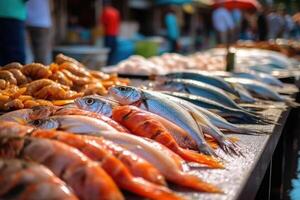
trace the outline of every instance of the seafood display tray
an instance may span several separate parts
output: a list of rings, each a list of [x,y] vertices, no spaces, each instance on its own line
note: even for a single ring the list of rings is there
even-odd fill
[[[184,195],[187,199],[220,200],[250,199],[254,199],[257,192],[272,158],[273,153],[281,136],[284,125],[291,109],[282,112],[280,109],[269,109],[263,113],[269,115],[273,115],[273,117],[278,123],[278,125],[243,125],[255,129],[269,132],[272,134],[256,136],[231,134],[229,135],[239,138],[241,147],[244,157],[231,156],[226,154],[219,149],[217,153],[224,159],[226,169],[221,169],[209,170],[196,168],[192,170],[191,173],[195,174],[203,179],[218,186],[223,190],[225,194],[208,194],[195,192],[173,187],[174,190]]]

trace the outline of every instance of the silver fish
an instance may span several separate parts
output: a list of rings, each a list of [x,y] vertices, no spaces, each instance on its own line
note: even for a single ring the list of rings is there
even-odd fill
[[[164,97],[179,104],[191,114],[195,120],[201,127],[203,131],[213,137],[219,144],[222,149],[227,153],[234,153],[238,155],[240,155],[240,151],[238,147],[227,138],[218,128],[213,125],[211,121],[207,115],[209,111],[204,111],[204,109],[199,108],[193,104],[184,100],[174,97],[166,95]],[[213,115],[209,113],[209,117],[213,117]]]
[[[160,93],[147,91],[128,86],[116,86],[109,88],[109,94],[122,105],[135,105],[143,109],[161,116],[176,124],[188,132],[191,136],[196,142],[200,151],[208,155],[214,155],[216,156],[215,152],[211,149],[205,140],[200,126],[198,125],[190,114],[190,113],[175,103],[167,99],[160,95]]]
[[[178,79],[171,79],[173,80],[169,80],[162,82],[164,83],[158,83],[155,85],[155,89],[179,92],[183,92],[200,96],[204,97],[229,107],[242,110],[246,110],[237,104],[222,90],[213,86],[203,83],[192,80]]]
[[[271,88],[267,85],[258,81],[244,78],[237,78],[232,77],[228,78],[225,78],[226,81],[233,83],[238,83],[242,85],[249,91],[254,95],[261,99],[277,101],[285,101],[283,97],[281,96]]]
[[[174,79],[186,79],[199,81],[216,87],[221,89],[236,96],[238,96],[238,94],[236,90],[229,84],[221,78],[210,74],[208,72],[198,71],[183,71],[181,72],[173,72],[165,75],[164,77],[166,77]]]
[[[88,95],[90,96],[86,96],[75,99],[75,105],[79,108],[93,112],[100,113],[108,117],[111,117],[112,115],[112,107],[119,105],[118,103],[114,101],[98,95]]]

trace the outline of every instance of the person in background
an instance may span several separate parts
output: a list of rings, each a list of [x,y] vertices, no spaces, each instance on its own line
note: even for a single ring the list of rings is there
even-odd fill
[[[267,40],[268,32],[268,27],[267,16],[266,18],[267,13],[265,12],[267,12],[265,8],[262,8],[262,9],[258,11],[257,22],[257,37],[258,41],[265,41]]]
[[[223,7],[219,7],[213,11],[212,16],[213,25],[217,33],[217,37],[218,43],[223,44],[228,44],[232,41],[231,37],[232,38],[234,31],[234,22],[230,13],[227,9]]]
[[[178,25],[177,18],[175,13],[174,8],[170,7],[168,11],[165,16],[165,24],[167,32],[167,37],[169,41],[170,47],[170,52],[178,52],[178,41],[180,34],[179,28]]]
[[[119,32],[120,20],[120,16],[119,11],[112,6],[110,1],[105,1],[104,3],[104,7],[101,15],[101,19],[100,20],[104,29],[104,45],[110,49],[107,62],[107,65],[113,65],[113,57],[117,49],[117,37]]]
[[[283,17],[278,13],[281,13],[274,10],[272,10],[267,17],[268,22],[269,32],[268,38],[271,39],[275,39],[282,36],[282,35],[284,28],[284,21]]]
[[[235,26],[234,31],[234,37],[231,39],[235,40],[231,42],[233,42],[237,41],[240,37],[241,30],[242,20],[243,18],[242,13],[240,9],[233,9],[231,12],[232,18]]]
[[[291,37],[293,29],[295,28],[295,24],[291,15],[286,12],[285,11],[284,18],[285,23],[285,27],[284,31],[283,36],[285,39],[289,39]]]
[[[45,64],[49,64],[51,56],[52,45],[51,38],[51,21],[50,4],[49,0],[29,0],[27,4],[27,13],[26,26],[30,39],[32,52],[34,58],[34,62],[37,62]]]
[[[25,28],[26,8],[25,4],[26,0],[0,0],[0,67],[11,62],[19,62],[24,64],[25,60]]]

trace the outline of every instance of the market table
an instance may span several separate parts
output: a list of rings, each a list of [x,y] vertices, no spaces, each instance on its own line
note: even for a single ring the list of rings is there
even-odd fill
[[[283,107],[284,103],[269,102],[267,106],[270,107],[262,113],[267,117],[274,120],[278,124],[268,125],[240,125],[240,126],[268,132],[270,134],[252,135],[229,134],[227,135],[239,138],[239,144],[242,150],[244,157],[226,155],[222,150],[217,150],[217,154],[224,159],[225,169],[221,169],[193,168],[190,173],[195,174],[208,182],[220,187],[224,192],[224,194],[209,194],[196,192],[177,186],[170,185],[172,189],[181,194],[188,199],[219,200],[228,200],[245,199],[250,200],[255,198],[259,190],[266,190],[261,192],[263,197],[264,200],[270,199],[270,185],[271,179],[268,173],[271,173],[273,154],[278,144],[288,117],[292,108],[283,109],[279,109],[275,107]],[[296,97],[295,91],[297,91],[294,85],[287,84],[284,89],[284,92]],[[137,86],[148,85],[150,81],[141,80],[132,80],[131,84]],[[283,168],[277,166],[276,172],[280,177],[281,175]],[[282,162],[282,152],[280,152],[279,161],[275,161],[277,165]],[[265,179],[267,183],[263,184],[262,183],[266,173],[267,175]]]

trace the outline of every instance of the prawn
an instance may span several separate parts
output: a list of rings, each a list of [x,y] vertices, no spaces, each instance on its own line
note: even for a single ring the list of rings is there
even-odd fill
[[[28,77],[29,77],[34,80],[48,78],[51,74],[51,73],[50,69],[42,64],[38,63],[32,63],[24,66],[21,70],[24,75]]]

